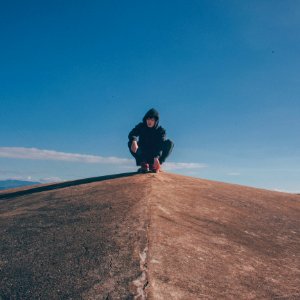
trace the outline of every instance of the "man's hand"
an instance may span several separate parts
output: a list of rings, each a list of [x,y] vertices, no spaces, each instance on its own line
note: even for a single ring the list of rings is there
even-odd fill
[[[156,157],[155,156],[154,161],[153,168],[156,169],[160,169],[160,163],[158,158]]]
[[[138,149],[138,146],[137,141],[132,141],[131,150],[133,153],[136,153]]]

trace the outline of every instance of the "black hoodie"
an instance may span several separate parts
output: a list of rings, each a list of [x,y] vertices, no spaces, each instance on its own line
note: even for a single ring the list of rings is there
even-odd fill
[[[130,132],[128,136],[130,142],[139,140],[138,142],[139,146],[144,151],[148,153],[153,155],[154,157],[158,157],[162,148],[162,144],[166,137],[166,133],[165,129],[158,125],[159,123],[159,115],[158,111],[152,108],[147,112],[143,118],[143,122],[140,123],[133,128]],[[150,128],[147,126],[146,119],[150,117],[151,118],[155,118],[156,122],[154,127]]]

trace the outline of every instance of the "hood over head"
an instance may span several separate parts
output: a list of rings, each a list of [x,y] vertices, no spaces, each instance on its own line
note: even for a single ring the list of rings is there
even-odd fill
[[[155,129],[158,125],[159,121],[159,113],[156,109],[152,108],[145,114],[145,116],[143,118],[143,123],[146,124],[146,119],[149,118],[153,118],[156,120],[155,127],[154,125]]]
[[[145,115],[143,119],[144,122],[147,118],[155,118],[158,122],[159,118],[159,114],[157,110],[153,108],[151,108]]]

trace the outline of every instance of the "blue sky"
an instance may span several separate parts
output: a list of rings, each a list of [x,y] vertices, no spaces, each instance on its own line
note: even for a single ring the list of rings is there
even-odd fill
[[[192,176],[276,190],[300,192],[300,141],[299,137],[300,93],[300,1],[184,1],[9,1],[1,4],[0,15],[0,99],[1,103],[0,158],[0,179],[13,178],[50,181],[89,177],[136,170],[126,145],[128,132],[138,123],[149,108],[154,107],[161,113],[161,124],[167,131],[167,136],[175,142],[175,148],[165,167],[168,171]]]

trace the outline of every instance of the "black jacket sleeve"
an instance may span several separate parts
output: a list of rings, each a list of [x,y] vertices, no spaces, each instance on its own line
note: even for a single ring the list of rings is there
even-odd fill
[[[137,141],[138,136],[139,137],[141,130],[142,123],[140,123],[134,127],[130,132],[128,136],[130,142],[135,141]]]

